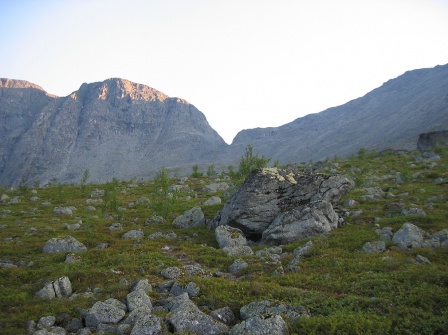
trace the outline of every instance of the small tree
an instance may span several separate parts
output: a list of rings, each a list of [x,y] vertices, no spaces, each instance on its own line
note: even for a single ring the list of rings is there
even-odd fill
[[[271,159],[267,158],[263,155],[260,157],[253,153],[253,145],[248,145],[245,150],[245,154],[240,161],[238,173],[240,177],[245,178],[254,170],[259,168],[263,168],[267,167]]]
[[[203,175],[203,173],[199,171],[199,167],[198,165],[194,165],[192,168],[193,172],[191,176],[191,177],[196,178],[202,177]]]
[[[81,189],[84,189],[85,184],[86,185],[88,178],[89,180],[90,174],[89,169],[85,169],[83,173],[83,175],[81,181]]]
[[[207,172],[207,176],[210,177],[216,174],[215,166],[214,165],[210,165],[209,167],[208,165]]]

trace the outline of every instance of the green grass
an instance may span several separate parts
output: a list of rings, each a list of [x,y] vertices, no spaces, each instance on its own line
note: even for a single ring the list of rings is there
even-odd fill
[[[408,221],[432,233],[448,228],[447,183],[433,184],[437,177],[448,181],[447,154],[431,168],[426,161],[415,161],[413,153],[402,155],[389,154],[383,155],[363,151],[360,155],[324,164],[323,172],[338,171],[356,180],[357,186],[343,199],[354,199],[358,203],[348,211],[362,211],[361,215],[348,217],[347,224],[325,236],[313,238],[312,252],[301,260],[299,272],[286,271],[294,249],[308,242],[300,241],[282,247],[291,254],[282,258],[280,264],[270,263],[253,256],[244,258],[249,265],[237,280],[214,276],[179,279],[183,283],[193,281],[201,287],[201,295],[194,300],[197,304],[211,309],[229,306],[238,317],[241,306],[253,301],[269,299],[307,307],[313,316],[309,319],[287,320],[291,334],[448,334],[448,248],[401,250],[388,242],[388,252],[377,256],[363,253],[359,251],[365,242],[380,239],[374,230],[379,227],[392,227],[395,231]],[[27,321],[45,316],[66,313],[73,317],[79,317],[79,308],[89,308],[94,301],[109,298],[125,299],[129,287],[120,283],[124,278],[130,283],[137,279],[146,278],[154,285],[164,281],[159,272],[166,267],[198,263],[213,275],[226,271],[234,259],[219,250],[213,232],[204,227],[178,229],[171,225],[172,219],[195,206],[199,206],[212,195],[223,198],[223,204],[202,207],[207,220],[212,219],[225,203],[224,190],[213,194],[203,192],[203,187],[215,180],[205,176],[187,180],[188,190],[180,190],[172,201],[166,204],[159,180],[150,180],[129,189],[129,183],[116,181],[101,185],[60,185],[37,189],[37,194],[31,193],[32,187],[22,187],[16,190],[1,189],[11,197],[18,196],[22,202],[15,204],[0,204],[0,225],[8,225],[0,230],[0,262],[12,261],[18,268],[0,268],[0,334],[24,334]],[[35,294],[45,282],[68,275],[75,292],[80,293],[100,289],[93,298],[80,296],[73,301],[55,299],[49,302],[35,298]],[[42,248],[49,238],[71,235],[87,246],[88,252],[79,253],[81,263],[65,263],[65,254],[42,254]],[[121,239],[122,234],[132,229],[142,229],[146,236],[152,233],[174,231],[178,239],[142,239],[137,246],[134,241]],[[385,192],[409,195],[390,199],[362,200],[364,185],[378,186]],[[109,190],[109,203],[93,204],[98,210],[91,212],[86,210],[87,200],[94,189]],[[401,202],[405,208],[418,207],[426,212],[427,216],[401,216],[399,211],[391,209],[394,202]],[[75,206],[78,210],[71,216],[53,214],[54,206]],[[166,223],[145,225],[145,221],[155,214],[163,214]],[[72,224],[83,221],[81,230],[69,231],[61,223]],[[417,254],[429,257],[431,264],[418,264],[414,261]],[[112,222],[121,222],[123,231],[109,231]],[[278,265],[284,266],[285,274],[280,276],[273,274]],[[404,183],[396,184],[396,172],[401,172]],[[100,243],[109,243],[109,248],[101,250],[95,248]],[[149,203],[137,203],[141,197],[150,199]],[[155,300],[160,297],[153,291],[150,296]],[[39,197],[38,201],[29,201],[32,195]],[[171,178],[169,185],[178,182]],[[51,206],[42,205],[47,200]]]

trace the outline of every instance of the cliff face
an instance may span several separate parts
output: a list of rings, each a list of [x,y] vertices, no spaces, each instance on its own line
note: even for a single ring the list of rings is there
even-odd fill
[[[56,178],[64,182],[79,182],[84,169],[89,169],[92,181],[106,181],[115,177],[120,179],[149,176],[160,168],[213,162],[215,156],[227,147],[224,141],[209,125],[204,115],[193,106],[184,100],[170,97],[152,88],[125,80],[113,78],[102,82],[82,85],[79,90],[66,97],[58,98],[47,94],[38,86],[10,80],[2,80],[0,96],[0,118],[2,119],[1,146],[0,184],[15,184],[23,177],[30,181],[37,180],[44,182]]]
[[[232,144],[232,150],[235,154],[242,151],[247,144],[252,144],[255,152],[277,159],[282,163],[292,163],[313,160],[318,160],[336,155],[342,156],[355,153],[361,148],[365,148],[381,150],[389,148],[404,149],[415,149],[419,134],[425,132],[448,129],[448,65],[427,69],[421,69],[407,72],[399,77],[388,81],[381,86],[362,97],[351,101],[341,106],[330,108],[320,113],[305,116],[283,126],[272,128],[260,128],[241,131],[235,138]]]

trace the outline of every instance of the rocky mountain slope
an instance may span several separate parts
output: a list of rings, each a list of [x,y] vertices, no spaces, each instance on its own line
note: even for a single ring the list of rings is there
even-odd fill
[[[41,87],[24,81],[0,79],[0,185],[16,185],[25,177],[29,184],[39,180],[42,184],[57,178],[60,182],[80,182],[84,171],[89,169],[90,181],[101,182],[113,179],[150,178],[163,166],[190,172],[193,165],[204,167],[212,165],[225,166],[237,164],[247,145],[252,145],[255,152],[278,161],[282,164],[320,160],[326,157],[351,155],[361,148],[374,149],[415,149],[418,135],[422,133],[448,129],[448,64],[434,68],[410,71],[386,83],[362,97],[316,114],[311,114],[279,127],[247,130],[241,131],[230,146],[211,128],[203,114],[185,100],[170,97],[150,87],[117,78],[84,85],[67,97],[56,97],[45,92]]]
[[[114,78],[105,81],[82,85],[79,90],[66,97],[51,96],[38,86],[27,82],[4,79],[0,80],[0,110],[1,126],[0,141],[0,184],[16,184],[23,178],[45,182],[55,178],[64,182],[79,182],[84,170],[89,169],[91,180],[104,181],[114,178],[122,179],[149,175],[163,166],[168,167],[213,162],[219,152],[223,151],[227,146],[223,140],[209,125],[204,115],[185,100],[170,97],[149,87],[121,79]]]
[[[268,157],[278,160],[282,163],[292,163],[313,160],[318,160],[336,155],[343,156],[355,153],[361,148],[375,149],[380,150],[390,148],[411,150],[416,148],[417,139],[420,133],[438,130],[444,130],[448,128],[448,64],[434,68],[409,71],[402,75],[385,83],[380,87],[359,98],[337,107],[331,108],[316,114],[311,114],[279,127],[250,129],[241,131],[235,138],[232,144],[232,154],[241,153],[248,144],[253,145],[255,151]]]

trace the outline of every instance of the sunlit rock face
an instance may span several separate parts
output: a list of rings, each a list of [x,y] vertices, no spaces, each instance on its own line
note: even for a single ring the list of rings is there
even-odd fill
[[[21,81],[2,79],[0,89],[0,116],[2,120],[0,138],[0,184],[17,184],[23,177],[29,181],[38,180],[45,183],[55,178],[62,182],[80,182],[84,170],[89,169],[91,181],[107,181],[113,178],[126,179],[152,176],[161,167],[178,167],[196,164],[211,164],[219,153],[227,147],[222,138],[211,128],[203,114],[187,101],[177,98],[172,98],[150,87],[114,77],[102,82],[81,85],[80,89],[65,97],[56,97],[48,94],[39,86]]]

